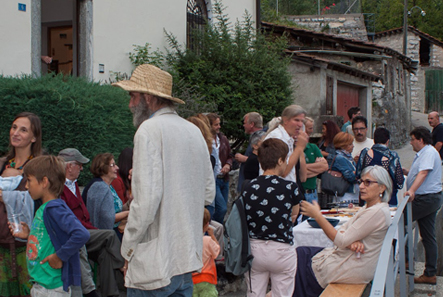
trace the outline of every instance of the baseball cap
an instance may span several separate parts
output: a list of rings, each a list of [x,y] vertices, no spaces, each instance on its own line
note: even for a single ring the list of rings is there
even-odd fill
[[[77,149],[73,148],[67,148],[62,150],[61,150],[58,155],[60,157],[65,161],[68,162],[72,161],[76,161],[82,164],[85,164],[89,162],[90,160],[82,155]]]

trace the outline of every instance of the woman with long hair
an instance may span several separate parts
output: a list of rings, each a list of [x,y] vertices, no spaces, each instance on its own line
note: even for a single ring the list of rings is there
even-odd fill
[[[38,116],[29,112],[22,112],[15,117],[10,128],[9,139],[9,151],[7,155],[0,160],[0,173],[2,177],[7,177],[22,176],[24,168],[29,160],[42,154],[42,135],[41,122]],[[26,257],[26,242],[15,240],[13,247],[8,244],[0,244],[0,288],[1,296],[29,296],[31,285],[27,268]],[[35,203],[30,201],[29,205],[22,205],[21,212],[28,208],[34,211],[39,205],[38,201]],[[22,178],[16,190],[25,191],[26,178]],[[0,220],[7,220],[7,215],[1,215]],[[5,241],[6,237],[1,239]]]
[[[335,155],[335,149],[333,144],[333,140],[336,135],[340,132],[340,130],[338,126],[334,121],[328,120],[322,123],[322,136],[319,141],[318,146],[320,149],[322,154],[327,160],[329,164],[330,164]]]

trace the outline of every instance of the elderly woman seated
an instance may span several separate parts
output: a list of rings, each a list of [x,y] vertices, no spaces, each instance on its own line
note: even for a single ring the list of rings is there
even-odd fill
[[[91,223],[98,229],[114,229],[121,240],[122,236],[121,232],[118,230],[118,226],[122,220],[127,219],[129,213],[127,205],[123,205],[121,200],[111,185],[112,181],[117,177],[118,167],[115,163],[114,156],[110,153],[97,154],[93,160],[90,169],[94,177],[85,188],[82,195],[84,201],[90,214]]]
[[[365,168],[359,181],[362,200],[366,201],[366,205],[338,230],[333,227],[321,213],[317,203],[312,204],[302,200],[301,209],[303,214],[314,218],[329,238],[333,241],[335,246],[331,248],[307,247],[300,247],[296,249],[298,262],[294,296],[319,296],[329,283],[361,284],[370,282],[373,278],[383,241],[391,220],[389,207],[387,203],[391,197],[392,187],[392,181],[387,171],[383,167],[375,165]]]

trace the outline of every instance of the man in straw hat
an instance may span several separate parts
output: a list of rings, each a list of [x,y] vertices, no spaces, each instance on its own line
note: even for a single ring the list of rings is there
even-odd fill
[[[113,84],[129,92],[131,98],[129,106],[134,115],[134,124],[138,129],[134,138],[134,152],[132,178],[132,192],[134,197],[124,235],[121,251],[126,261],[127,272],[125,278],[125,284],[128,288],[128,296],[167,296],[177,293],[183,296],[192,296],[193,285],[191,273],[202,268],[202,254],[201,225],[204,205],[211,203],[215,196],[215,186],[209,154],[206,143],[199,129],[194,125],[178,116],[174,108],[176,104],[185,104],[182,100],[172,97],[172,78],[170,74],[152,65],[146,64],[137,67],[129,80],[117,82]]]

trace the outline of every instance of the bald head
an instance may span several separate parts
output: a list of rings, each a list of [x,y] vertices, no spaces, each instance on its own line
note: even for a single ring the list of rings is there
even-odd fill
[[[440,123],[439,115],[438,112],[434,111],[432,111],[432,112],[428,114],[428,121],[430,126],[434,128],[435,127]]]

